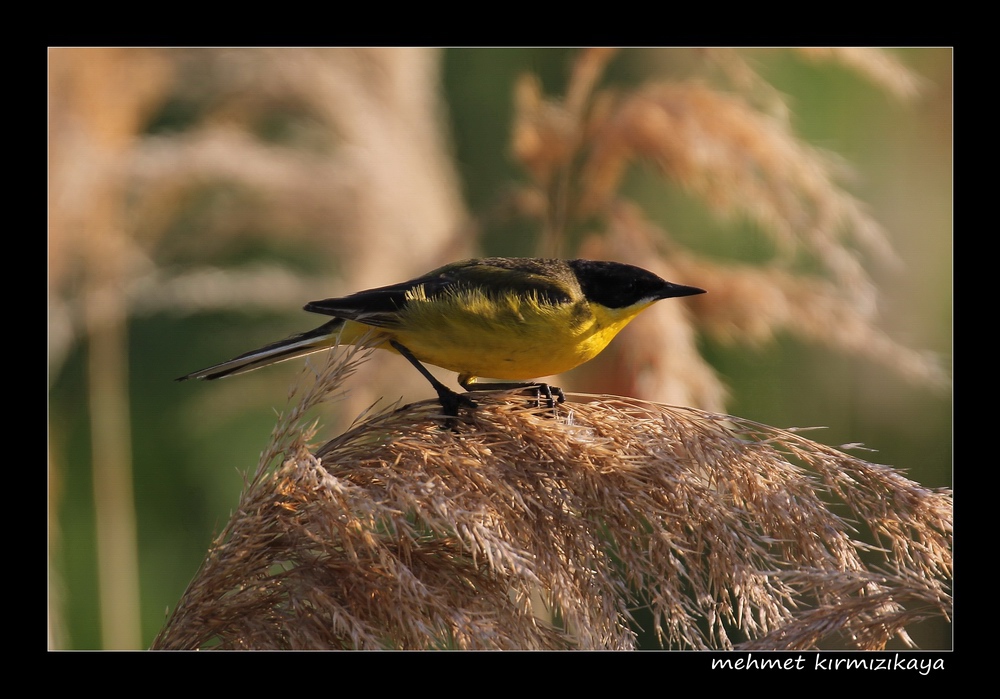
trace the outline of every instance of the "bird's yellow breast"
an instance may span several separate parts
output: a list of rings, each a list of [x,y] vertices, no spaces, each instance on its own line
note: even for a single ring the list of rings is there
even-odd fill
[[[416,295],[401,312],[398,326],[380,329],[388,339],[396,340],[408,349],[418,360],[468,376],[510,380],[525,380],[565,372],[593,358],[603,350],[625,325],[650,303],[638,304],[622,309],[610,309],[583,301],[556,305],[539,303],[537,299],[512,295],[499,298],[488,298],[476,291],[428,301]],[[341,342],[352,343],[370,329],[362,324],[348,321]]]

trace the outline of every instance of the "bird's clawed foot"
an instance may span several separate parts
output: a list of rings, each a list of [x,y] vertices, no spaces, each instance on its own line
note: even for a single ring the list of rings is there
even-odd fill
[[[471,410],[477,408],[477,403],[467,394],[460,394],[442,385],[443,386],[437,387],[438,397],[444,413],[446,415],[453,418],[458,417],[459,408],[466,407]]]
[[[519,390],[525,393],[529,392],[534,396],[537,408],[545,407],[549,409],[554,409],[556,405],[565,402],[565,395],[562,388],[543,383],[507,382],[491,382],[479,384],[474,381],[470,381],[461,376],[459,383],[468,391],[510,391]]]
[[[556,414],[555,405],[565,403],[565,395],[563,391],[560,387],[542,383],[528,384],[525,389],[534,392],[536,407],[540,408],[545,407],[552,411],[554,416]]]

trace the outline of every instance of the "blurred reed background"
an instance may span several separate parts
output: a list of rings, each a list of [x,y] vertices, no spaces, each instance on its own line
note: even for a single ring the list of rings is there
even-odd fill
[[[568,389],[619,394],[722,411],[778,427],[827,427],[809,436],[826,444],[865,443],[870,460],[905,469],[910,478],[932,488],[951,484],[952,51],[948,49],[733,50],[717,49],[62,49],[49,52],[49,647],[75,649],[148,647],[230,513],[303,364],[294,362],[219,383],[176,384],[175,377],[316,324],[299,308],[308,301],[402,280],[448,261],[481,254],[609,258],[640,264],[672,280],[709,289],[689,309],[662,303],[639,318],[601,357],[558,381]],[[363,365],[325,424],[344,426],[375,400],[428,398],[426,384],[402,360],[382,352]],[[922,648],[949,648],[950,626],[932,621],[910,631]]]

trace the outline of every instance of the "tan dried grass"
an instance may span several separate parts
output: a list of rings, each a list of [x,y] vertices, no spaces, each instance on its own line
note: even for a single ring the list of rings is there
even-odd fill
[[[479,409],[447,424],[435,402],[423,402],[373,413],[318,449],[307,446],[314,433],[304,420],[308,409],[333,396],[364,354],[354,349],[340,355],[303,394],[278,429],[235,513],[154,644],[154,648],[291,649],[461,648],[478,649],[632,648],[636,642],[630,612],[648,605],[663,645],[670,648],[811,648],[834,642],[875,650],[919,620],[950,614],[952,506],[950,490],[924,488],[895,469],[868,462],[797,434],[729,416],[617,397],[573,395],[553,412],[509,392],[478,395]],[[540,594],[550,614],[537,614],[531,600]]]
[[[697,311],[681,321],[728,342],[756,345],[782,332],[874,361],[912,382],[946,390],[951,381],[941,359],[905,346],[879,327],[879,293],[871,271],[899,270],[902,266],[886,231],[848,187],[854,174],[841,158],[807,143],[794,130],[785,98],[754,69],[751,57],[774,52],[710,49],[688,52],[700,59],[694,76],[651,80],[629,90],[598,89],[601,73],[614,53],[604,48],[580,51],[563,100],[543,95],[538,79],[527,75],[516,85],[512,153],[533,181],[521,192],[504,196],[521,214],[542,224],[541,252],[558,253],[576,242],[574,255],[628,261],[657,271],[669,279],[707,289],[710,293],[684,304]],[[720,219],[749,221],[772,240],[776,251],[771,260],[751,267],[708,259],[678,242],[624,193],[622,184],[630,168],[647,165],[669,186],[680,189]],[[830,48],[791,51],[809,60],[838,62],[903,100],[917,95],[923,81],[890,53],[876,49]],[[661,392],[634,395],[722,410],[724,390],[719,380],[705,381],[705,367],[688,361],[682,371],[651,369],[656,378],[645,383]],[[668,345],[676,323],[660,326],[661,341],[648,346]],[[639,332],[624,332],[617,347],[639,340]]]

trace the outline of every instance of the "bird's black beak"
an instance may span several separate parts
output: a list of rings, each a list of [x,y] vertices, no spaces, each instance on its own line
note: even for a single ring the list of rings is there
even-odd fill
[[[658,295],[659,299],[673,298],[677,297],[690,296],[705,293],[707,292],[703,289],[696,287],[681,285],[667,282]]]

